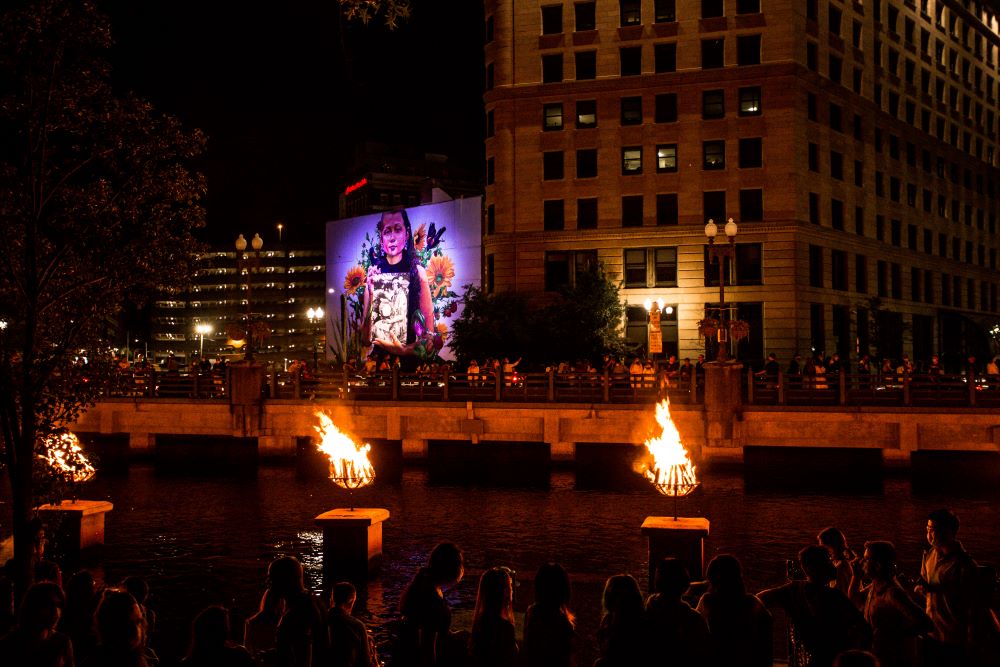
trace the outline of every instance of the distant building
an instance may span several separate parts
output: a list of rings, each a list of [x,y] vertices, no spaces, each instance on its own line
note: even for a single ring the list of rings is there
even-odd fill
[[[612,280],[622,281],[629,338],[638,346],[647,343],[646,299],[662,297],[673,310],[661,322],[664,351],[692,357],[712,350],[696,326],[718,299],[718,267],[709,262],[704,226],[711,217],[721,229],[730,216],[739,224],[734,261],[726,265],[726,295],[752,329],[738,350],[742,359],[761,360],[772,350],[785,360],[795,352],[909,354],[921,360],[940,350],[956,357],[988,346],[983,325],[998,321],[997,227],[1000,199],[998,160],[998,22],[996,10],[981,2],[930,0],[843,1],[661,0],[499,2],[485,0],[486,162],[485,285],[490,289],[549,295],[589,265],[601,263]]]
[[[359,148],[339,196],[339,219],[396,208],[415,206],[482,194],[482,184],[477,174],[451,164],[447,156],[417,152],[411,147],[371,143],[367,143]]]
[[[196,268],[189,290],[161,294],[154,303],[151,325],[150,355],[160,361],[172,352],[182,360],[198,355],[200,340],[196,328],[200,323],[212,326],[212,332],[204,336],[204,355],[214,357],[221,352],[235,353],[239,351],[227,346],[227,327],[233,323],[241,324],[250,308],[246,280],[252,274],[250,294],[254,316],[266,322],[272,333],[256,353],[272,360],[312,357],[314,341],[319,347],[319,357],[323,357],[325,331],[324,322],[310,323],[306,315],[309,308],[323,307],[325,299],[325,254],[321,249],[285,246],[279,242],[277,247],[264,247],[260,253],[259,266],[252,269],[247,264],[239,274],[236,248],[216,248],[196,258]],[[247,255],[253,258],[253,250],[247,249]]]

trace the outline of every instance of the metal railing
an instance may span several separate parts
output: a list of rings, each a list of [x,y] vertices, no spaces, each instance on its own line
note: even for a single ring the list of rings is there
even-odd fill
[[[854,373],[834,373],[816,376],[790,375],[780,372],[775,377],[748,371],[744,379],[746,403],[754,405],[922,407],[1000,407],[1000,377],[950,374],[936,375],[898,373],[876,374]]]

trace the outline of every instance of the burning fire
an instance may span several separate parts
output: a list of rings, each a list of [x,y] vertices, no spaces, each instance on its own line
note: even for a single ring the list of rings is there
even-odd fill
[[[695,468],[687,451],[681,443],[679,433],[670,415],[669,400],[665,399],[658,404],[656,410],[656,419],[662,430],[660,435],[645,441],[645,446],[653,458],[652,467],[644,466],[643,475],[652,482],[660,493],[669,496],[685,496],[691,493],[698,484]]]
[[[315,427],[323,440],[317,447],[330,459],[329,476],[332,481],[344,489],[356,489],[369,485],[374,481],[375,471],[367,456],[372,446],[367,443],[359,447],[345,434],[336,427],[328,415],[318,410],[315,414],[320,419],[320,425]]]
[[[41,454],[41,458],[51,466],[57,474],[61,475],[68,481],[74,483],[86,482],[95,476],[96,470],[84,454],[76,435],[70,432],[65,432],[58,434],[54,434],[47,437],[44,444],[45,451]]]

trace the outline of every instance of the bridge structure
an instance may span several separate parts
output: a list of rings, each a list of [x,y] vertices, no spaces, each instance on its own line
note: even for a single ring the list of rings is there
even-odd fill
[[[183,439],[237,442],[254,448],[261,458],[295,456],[303,442],[316,438],[317,410],[325,411],[342,430],[374,447],[398,447],[405,459],[426,459],[436,447],[467,447],[472,451],[521,445],[545,448],[552,461],[573,461],[583,447],[606,446],[641,449],[645,440],[658,432],[652,404],[662,396],[671,398],[671,412],[685,445],[699,464],[742,463],[747,452],[755,449],[856,450],[880,457],[886,466],[908,466],[914,456],[930,452],[972,452],[1000,455],[1000,390],[956,381],[938,386],[939,405],[920,381],[903,378],[886,383],[869,379],[862,385],[845,374],[822,387],[804,386],[800,378],[762,378],[746,373],[740,364],[707,364],[703,375],[683,383],[662,378],[612,378],[606,374],[559,377],[551,372],[517,377],[432,378],[392,374],[383,378],[356,379],[338,374],[312,383],[267,372],[262,366],[233,366],[228,377],[208,394],[193,390],[198,380],[189,377],[178,391],[179,378],[161,378],[155,388],[109,395],[85,413],[73,428],[83,441],[114,438],[127,443],[130,454],[145,455]],[[874,399],[862,401],[865,391]]]

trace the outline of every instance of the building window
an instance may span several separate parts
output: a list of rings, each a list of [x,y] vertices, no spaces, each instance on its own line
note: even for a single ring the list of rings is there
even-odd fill
[[[564,178],[564,157],[562,151],[543,152],[543,180],[558,180]]]
[[[831,129],[842,133],[842,109],[839,105],[831,103],[829,106],[829,124]]]
[[[813,121],[817,121],[817,99],[815,94],[811,93],[807,93],[807,116],[808,120]]]
[[[763,193],[761,189],[745,189],[740,191],[739,195],[740,209],[740,218],[741,222],[756,222],[763,221]]]
[[[495,161],[493,157],[489,157],[486,161],[486,184],[490,185],[494,184],[495,180]]]
[[[678,224],[678,195],[675,193],[667,193],[665,194],[658,194],[656,200],[656,222],[658,226],[672,226]]]
[[[737,64],[741,66],[761,64],[761,35],[745,35],[737,37]]]
[[[702,69],[714,69],[724,67],[724,39],[709,39],[701,41]]]
[[[641,227],[643,224],[643,195],[629,195],[621,197],[622,217],[622,227]]]
[[[624,48],[620,48],[620,76],[637,76],[641,74],[642,64],[642,52],[641,47],[628,47]]]
[[[705,220],[712,219],[722,222],[726,219],[726,191],[707,191],[703,193],[703,216]]]
[[[579,129],[593,128],[597,126],[596,100],[582,100],[576,102],[576,127]]]
[[[541,7],[542,19],[542,34],[559,34],[563,32],[562,19],[562,5],[550,5]]]
[[[807,66],[810,71],[818,71],[818,47],[815,42],[809,41],[807,44]]]
[[[809,281],[810,287],[824,288],[823,246],[809,245]]]
[[[634,175],[642,173],[642,146],[622,147],[622,175]]]
[[[725,140],[713,140],[703,142],[703,168],[706,170],[717,170],[725,168]]]
[[[837,199],[831,199],[831,225],[834,230],[844,231],[844,206],[842,201]]]
[[[643,120],[642,111],[642,99],[640,95],[635,97],[625,97],[621,98],[621,125],[637,125],[641,124]]]
[[[842,60],[836,56],[830,55],[828,61],[828,79],[840,85],[842,77]]]
[[[760,0],[737,0],[736,7],[736,11],[737,15],[748,14],[755,14],[760,13]]]
[[[724,4],[723,0],[701,0],[701,18],[705,19],[708,18],[720,17],[724,15]]]
[[[647,265],[646,250],[642,248],[630,248],[624,250],[623,254],[624,274],[624,283],[626,288],[643,288],[647,287]]]
[[[561,103],[545,104],[543,110],[543,127],[545,131],[563,130],[563,108]]]
[[[561,82],[563,79],[563,59],[561,54],[554,54],[542,56],[542,79],[543,83],[550,83]]]
[[[580,149],[576,151],[577,178],[593,178],[597,176],[597,149]]]
[[[487,138],[492,138],[495,134],[495,115],[494,110],[490,109],[486,114],[486,128],[485,130]]]
[[[484,40],[486,44],[492,43],[494,39],[494,27],[495,23],[494,18],[491,14],[490,16],[486,17],[485,24],[485,31]]]
[[[667,73],[676,71],[676,43],[663,43],[654,45],[654,69],[655,73]]]
[[[676,0],[654,0],[654,19],[655,23],[676,22]]]
[[[888,265],[886,261],[882,260],[877,260],[876,285],[876,295],[883,298],[888,297]]]
[[[545,252],[545,291],[555,291],[563,287],[570,285],[570,262],[572,253],[565,251]]]
[[[848,291],[848,285],[847,252],[840,250],[832,250],[831,255],[831,285],[834,290]]]
[[[723,118],[725,114],[724,94],[724,90],[708,90],[703,92],[703,106],[702,113],[703,119],[714,119]]]
[[[808,208],[809,220],[811,224],[818,225],[820,224],[819,202],[819,193],[810,192],[808,196]]]
[[[865,232],[864,211],[863,207],[857,206],[855,209],[855,235],[863,236]]]
[[[868,282],[867,259],[865,255],[857,254],[855,260],[855,272],[856,292],[863,294],[868,294]]]
[[[487,207],[487,234],[491,234],[495,233],[496,225],[495,205],[490,203]]]
[[[641,25],[641,0],[620,0],[620,26]]]
[[[564,204],[563,200],[547,200],[543,202],[543,226],[545,231],[558,231],[565,229],[564,214]]]
[[[657,172],[677,172],[677,148],[676,144],[665,144],[657,146]]]
[[[818,144],[809,141],[807,149],[808,170],[815,172],[819,172]]]
[[[653,249],[654,271],[654,286],[659,287],[677,287],[677,249],[674,247],[666,247]]]
[[[578,2],[574,4],[575,12],[575,31],[580,32],[594,30],[596,27],[596,21],[595,2]]]
[[[843,158],[842,154],[836,151],[830,151],[830,174],[832,178],[839,180],[843,180]]]
[[[824,351],[826,346],[825,339],[825,308],[824,304],[815,304],[810,304],[810,346],[813,351]]]
[[[739,154],[738,159],[740,168],[757,168],[762,167],[762,138],[743,138],[739,139]]]
[[[487,63],[485,70],[485,90],[489,91],[493,90],[494,86],[495,74],[495,70],[494,63]]]
[[[575,74],[577,80],[591,80],[596,79],[596,51],[579,51],[574,53],[575,63]]]
[[[758,86],[744,87],[739,89],[739,109],[738,114],[741,116],[752,116],[761,114],[761,88]]]
[[[762,285],[762,245],[758,243],[738,243],[735,247],[735,251],[731,261],[721,257],[723,265],[723,280],[725,285]],[[704,286],[719,286],[719,275],[718,266],[710,256],[709,246],[705,245],[704,250]]]
[[[596,229],[598,225],[598,202],[597,198],[586,198],[577,200],[577,229]]]
[[[654,119],[656,123],[668,123],[677,121],[677,95],[674,93],[656,94],[655,101],[655,106]]]

